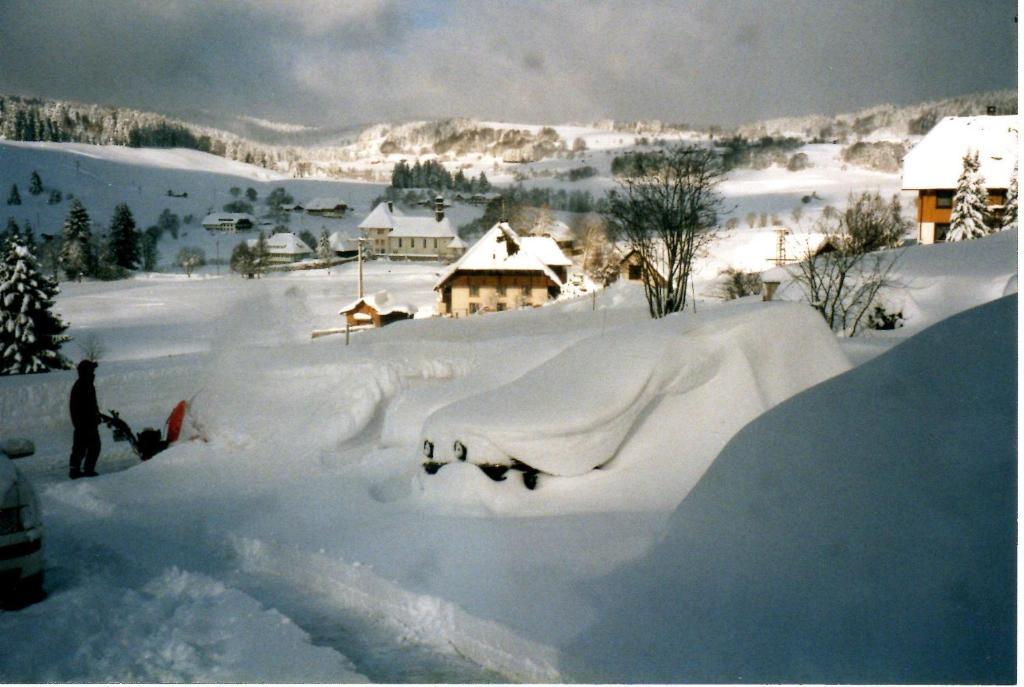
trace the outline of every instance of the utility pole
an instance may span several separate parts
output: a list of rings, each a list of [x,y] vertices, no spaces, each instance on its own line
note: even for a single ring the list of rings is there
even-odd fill
[[[363,243],[366,239],[361,237],[357,239],[358,269],[358,298],[363,298]]]

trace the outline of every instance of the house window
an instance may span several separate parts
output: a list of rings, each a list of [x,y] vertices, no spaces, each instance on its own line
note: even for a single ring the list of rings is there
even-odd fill
[[[496,307],[497,312],[505,311],[506,309],[506,304],[504,303],[498,303]]]
[[[935,223],[935,242],[943,242],[946,240],[947,234],[949,230],[950,224],[948,223]]]
[[[936,208],[944,209],[952,208],[953,202],[953,191],[938,191],[936,195]]]
[[[640,265],[628,265],[628,279],[631,281],[638,281],[642,280],[642,274]]]
[[[470,303],[469,306],[469,312],[470,314],[474,314],[478,312],[479,304],[475,303]]]
[[[479,286],[471,283],[469,286],[469,297],[479,297]]]
[[[506,294],[506,286],[502,284],[499,284],[496,288],[496,292],[498,296],[505,296]]]
[[[423,239],[423,246],[422,246],[424,249],[427,248],[427,239]]]
[[[401,248],[402,246],[402,238],[399,238],[398,241],[398,247]]]

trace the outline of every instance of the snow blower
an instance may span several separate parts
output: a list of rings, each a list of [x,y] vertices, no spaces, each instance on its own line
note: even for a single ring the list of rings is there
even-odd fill
[[[117,411],[110,410],[108,415],[100,413],[100,418],[112,431],[114,441],[128,441],[136,455],[143,461],[148,460],[158,453],[164,450],[171,444],[178,440],[188,405],[187,401],[182,400],[173,409],[164,426],[167,434],[162,434],[160,430],[149,427],[144,428],[138,434],[134,433],[126,421],[122,419]]]

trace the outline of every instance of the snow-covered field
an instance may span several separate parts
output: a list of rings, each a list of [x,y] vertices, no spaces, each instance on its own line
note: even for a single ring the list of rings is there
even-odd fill
[[[192,423],[204,439],[180,443],[143,464],[105,431],[99,479],[67,481],[66,458],[72,438],[65,407],[74,372],[0,378],[0,433],[31,437],[38,454],[18,462],[40,493],[46,526],[47,600],[16,613],[0,612],[0,681],[556,682],[713,681],[1012,681],[1015,505],[1015,298],[1016,286],[1016,231],[960,245],[910,247],[901,256],[896,293],[907,317],[906,327],[860,339],[836,339],[806,304],[702,299],[692,311],[651,322],[637,287],[621,283],[597,295],[546,307],[456,320],[422,318],[352,335],[310,338],[312,330],[340,325],[337,309],[355,296],[355,265],[247,280],[206,270],[199,278],[157,273],[115,283],[65,283],[57,305],[75,339],[65,350],[77,361],[89,347],[102,352],[96,382],[101,407],[118,409],[133,427],[160,426],[177,400],[192,399]],[[515,475],[496,483],[468,464],[450,464],[431,477],[420,468],[422,439],[434,441],[442,458],[458,438],[474,457],[516,457],[550,472],[529,492]],[[430,307],[439,265],[376,262],[366,266],[367,291],[385,288],[401,300]],[[751,204],[762,189],[790,201],[828,184],[801,185],[790,172],[739,174],[724,191]],[[196,189],[239,185],[229,171],[172,172],[179,187],[194,173]],[[829,181],[840,204],[849,187],[893,189],[893,175]],[[120,202],[98,183],[75,191],[88,205]],[[107,162],[110,171],[138,168],[139,176],[166,174],[166,166]],[[0,154],[22,154],[28,147],[0,144]]]

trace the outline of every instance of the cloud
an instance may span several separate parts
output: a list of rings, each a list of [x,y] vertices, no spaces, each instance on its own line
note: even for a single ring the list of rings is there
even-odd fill
[[[1016,30],[1014,1],[964,2],[949,0],[775,0],[763,3],[741,0],[541,2],[369,0],[220,0],[214,4],[177,0],[149,3],[108,0],[85,2],[8,0],[0,30],[0,91],[167,110],[196,108],[309,124],[338,124],[442,116],[470,116],[527,121],[658,118],[675,122],[733,124],[761,117],[851,109],[881,102],[906,102],[1016,85]]]

